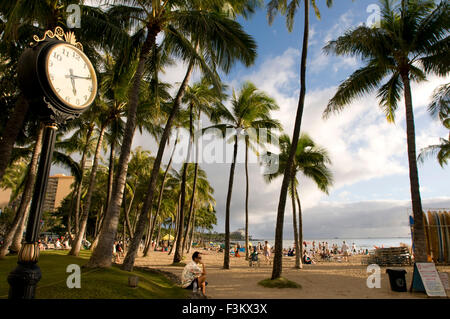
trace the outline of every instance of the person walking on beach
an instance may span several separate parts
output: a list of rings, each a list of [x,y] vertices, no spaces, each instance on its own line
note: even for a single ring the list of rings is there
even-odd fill
[[[349,257],[349,248],[345,241],[344,242],[343,240],[342,251],[344,258],[344,259],[347,263],[349,260],[348,255]]]
[[[268,262],[270,266],[271,262],[270,256],[271,254],[271,247],[268,242],[269,241],[265,241],[264,250],[264,255],[266,262]]]
[[[352,254],[356,254],[357,252],[355,243],[352,243]]]
[[[207,286],[206,277],[206,271],[204,263],[202,261],[201,253],[196,251],[192,256],[192,261],[185,266],[182,273],[181,278],[182,284],[182,288],[189,289],[200,289],[203,295],[206,296],[206,284]]]

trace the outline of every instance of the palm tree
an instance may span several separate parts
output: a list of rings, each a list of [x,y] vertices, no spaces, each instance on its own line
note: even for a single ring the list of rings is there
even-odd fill
[[[20,203],[11,226],[6,234],[1,248],[0,249],[0,258],[3,258],[8,252],[8,250],[13,242],[15,234],[18,230],[22,234],[23,232],[22,225],[24,225],[26,220],[26,212],[29,204],[31,200],[32,192],[36,178],[38,158],[41,151],[42,144],[43,126],[41,125],[39,129],[31,158],[22,196]]]
[[[295,268],[301,268],[301,262],[303,254],[302,244],[303,242],[302,217],[302,211],[300,201],[298,194],[298,187],[299,183],[297,177],[298,173],[302,173],[306,177],[312,179],[320,190],[328,194],[329,188],[332,184],[333,180],[332,174],[327,165],[332,164],[327,151],[316,144],[309,135],[303,132],[297,144],[297,148],[294,159],[293,170],[289,187],[289,192],[291,197],[293,210],[293,216],[294,238],[296,254],[296,259]],[[266,182],[270,182],[281,175],[287,164],[290,148],[292,144],[288,135],[284,134],[279,138],[280,152],[278,159],[279,168],[275,173],[264,174]],[[298,227],[297,229],[296,206],[296,200],[298,208]]]
[[[205,77],[198,83],[196,83],[190,87],[187,87],[183,100],[184,103],[188,105],[189,120],[187,124],[189,132],[188,151],[187,150],[186,160],[183,166],[183,177],[181,187],[181,193],[180,216],[184,216],[184,206],[186,194],[186,184],[187,164],[191,159],[191,150],[194,143],[194,120],[200,120],[202,112],[207,114],[211,113],[213,103],[219,102],[222,96],[221,92],[218,92],[209,82]],[[178,237],[184,239],[177,242],[173,263],[177,263],[181,261],[186,245],[186,241],[192,220],[193,216],[193,211],[196,191],[198,167],[198,149],[196,146],[195,150],[196,152],[195,156],[193,190],[190,200],[187,223],[187,228],[179,227],[178,231],[179,231]],[[184,220],[180,219],[179,221],[184,224]]]
[[[280,197],[277,212],[275,239],[275,251],[273,263],[273,270],[271,278],[273,280],[281,277],[282,271],[282,249],[284,216],[287,194],[292,173],[292,168],[299,138],[301,129],[301,124],[306,93],[306,69],[309,34],[309,20],[310,4],[309,0],[304,0],[304,26],[300,74],[300,91],[298,104],[291,147],[287,164],[285,169],[280,193]],[[300,1],[296,0],[291,0],[288,5],[288,0],[271,0],[267,5],[267,15],[270,25],[279,11],[286,16],[286,24],[289,31],[292,32],[295,15],[300,5]],[[311,0],[316,16],[320,19],[320,13],[316,5],[316,0]],[[333,0],[326,0],[327,7],[331,7]]]
[[[448,1],[443,1],[438,4],[431,0],[404,0],[394,5],[390,1],[382,0],[381,26],[372,28],[361,26],[350,30],[336,40],[329,42],[323,50],[340,55],[360,56],[366,64],[356,71],[340,85],[335,95],[329,102],[323,116],[329,116],[332,112],[341,110],[355,98],[371,92],[378,87],[378,96],[380,100],[380,105],[384,111],[389,122],[394,122],[399,99],[403,91],[405,102],[407,140],[410,186],[414,223],[413,239],[415,260],[419,262],[427,260],[425,235],[423,225],[423,215],[419,185],[417,165],[413,108],[411,86],[411,81],[419,82],[425,80],[428,73],[434,73],[440,76],[446,76],[450,70],[448,31],[450,25]],[[388,77],[387,82],[382,83]]]
[[[26,160],[29,164],[26,175],[21,182],[17,180],[14,182],[18,185],[13,192],[14,198],[22,191],[19,205],[12,223],[5,236],[3,245],[0,251],[0,258],[4,257],[7,253],[8,249],[13,252],[18,252],[21,247],[22,238],[25,228],[29,210],[29,206],[31,202],[32,193],[35,183],[39,156],[41,151],[42,142],[43,126],[38,123],[28,122],[27,128],[28,134],[27,143],[33,143],[27,147],[17,147],[13,149],[12,160],[14,162],[22,160]],[[53,163],[61,165],[69,169],[75,177],[76,180],[79,180],[80,171],[79,166],[75,161],[68,156],[56,150],[53,157]]]
[[[217,124],[205,129],[214,128],[220,129],[224,133],[230,129],[232,130],[231,137],[223,136],[234,142],[233,153],[233,157],[230,169],[226,206],[225,237],[224,269],[229,269],[230,265],[230,209],[235,168],[238,149],[238,141],[244,137],[247,142],[247,135],[260,129],[276,129],[280,128],[279,122],[270,118],[270,111],[279,109],[276,102],[263,92],[259,91],[251,82],[245,82],[238,93],[233,90],[231,102],[231,111],[221,104],[217,104],[216,109],[213,111],[212,118]],[[248,212],[246,209],[246,223],[248,223]],[[245,147],[248,147],[248,142]]]
[[[127,39],[127,34],[119,27],[108,21],[101,9],[81,4],[82,1],[62,0],[36,0],[22,1],[17,0],[13,1],[1,1],[0,6],[0,15],[4,18],[1,37],[2,41],[2,54],[5,50],[10,54],[9,59],[13,65],[17,65],[19,56],[28,45],[32,35],[41,34],[47,30],[53,30],[56,26],[65,27],[66,9],[70,3],[80,4],[82,11],[83,28],[76,31],[77,37],[83,44],[85,51],[95,65],[95,51],[92,47],[99,44],[113,48],[121,47]],[[12,114],[8,120],[0,142],[0,180],[5,170],[10,161],[11,153],[20,131],[23,127],[28,111],[29,105],[27,100],[16,87],[16,92],[8,92],[16,95],[15,103]],[[103,36],[98,38],[99,30]]]
[[[441,86],[435,91],[432,102],[429,106],[428,109],[432,116],[437,117],[442,123],[449,131],[449,136],[447,139],[443,138],[440,139],[441,143],[435,145],[431,145],[421,150],[421,152],[418,157],[418,161],[423,163],[428,156],[436,156],[439,164],[442,167],[447,164],[450,157],[450,84],[446,84]]]
[[[111,119],[110,117],[111,113],[107,104],[103,103],[99,97],[96,103],[97,104],[91,108],[99,108],[98,112],[96,116],[97,120],[97,127],[99,130],[97,138],[97,142],[93,158],[93,163],[89,178],[88,187],[83,205],[83,212],[80,221],[80,227],[75,239],[72,244],[72,248],[68,255],[78,256],[81,246],[82,240],[85,235],[87,223],[89,216],[91,201],[95,186],[96,180],[96,176],[100,158],[100,153],[104,145],[103,141],[106,129],[108,126]]]
[[[252,39],[242,31],[241,25],[216,10],[211,10],[208,6],[202,7],[196,7],[197,1],[157,1],[153,0],[133,1],[119,0],[120,5],[108,10],[111,15],[117,17],[117,23],[122,26],[131,26],[136,34],[146,34],[145,39],[140,48],[137,67],[129,94],[128,115],[110,204],[106,213],[98,245],[94,251],[87,267],[109,267],[111,263],[112,246],[117,230],[117,225],[126,175],[127,166],[136,123],[136,115],[140,89],[140,84],[150,52],[156,43],[156,36],[163,31],[166,40],[179,56],[190,62],[188,69],[174,102],[172,111],[167,121],[155,162],[149,187],[149,193],[143,207],[143,213],[137,225],[135,239],[131,243],[123,265],[123,269],[131,269],[147,222],[145,218],[152,204],[153,195],[164,149],[168,138],[173,120],[181,104],[181,100],[193,69],[194,65],[199,64],[207,74],[213,74],[197,53],[197,49],[204,48],[217,50],[217,65],[228,71],[235,60],[242,60],[247,66],[253,62],[255,55],[255,45]],[[191,45],[186,36],[190,36],[195,45]]]
[[[175,117],[181,105],[182,98],[195,65],[199,65],[204,75],[215,84],[217,90],[219,86],[218,75],[215,68],[220,67],[223,71],[227,72],[235,61],[240,60],[248,65],[252,62],[255,56],[255,45],[252,39],[241,30],[241,26],[236,22],[228,18],[219,11],[215,11],[207,7],[200,6],[200,3],[194,3],[186,7],[189,13],[193,13],[195,18],[196,13],[202,13],[202,23],[207,22],[213,24],[208,24],[207,33],[203,32],[206,29],[201,28],[202,32],[198,32],[191,35],[191,43],[185,38],[180,38],[180,33],[165,33],[165,38],[167,49],[171,51],[176,47],[176,52],[187,49],[183,57],[189,56],[189,65],[184,78],[174,99],[172,109],[167,120],[159,146],[149,186],[148,195],[144,203],[143,212],[139,221],[134,238],[131,243],[123,264],[122,269],[131,271],[134,264],[140,241],[144,233],[146,225],[148,221],[145,217],[152,205],[157,176],[168,137]],[[221,26],[220,32],[216,27],[219,22]],[[204,56],[208,58],[209,66],[205,61]],[[195,24],[195,27],[200,27],[202,24]],[[179,218],[180,222],[183,222],[184,218]],[[211,35],[213,39],[206,39]],[[245,44],[244,47],[238,44]],[[214,72],[210,67],[214,67]]]
[[[174,155],[179,141],[178,130],[177,132],[172,152],[168,163],[164,172],[160,186],[158,198],[156,207],[156,211],[152,219],[151,223],[148,229],[147,238],[147,243],[144,249],[143,253],[144,257],[146,257],[150,248],[154,230],[160,213],[162,201],[169,172],[170,171]]]
[[[199,167],[198,163],[193,164],[189,162],[187,169],[187,174],[186,191],[190,194],[190,198],[189,207],[190,215],[188,215],[186,229],[184,230],[184,234],[182,238],[182,251],[184,252],[189,241],[188,237],[192,229],[192,224],[195,217],[195,208],[199,206],[215,206],[215,201],[213,195],[214,190],[209,183],[207,176],[205,171]]]

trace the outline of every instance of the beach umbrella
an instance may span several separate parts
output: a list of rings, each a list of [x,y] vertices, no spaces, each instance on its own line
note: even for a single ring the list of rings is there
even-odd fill
[[[165,241],[168,240],[173,240],[174,238],[174,236],[167,234],[161,239]]]

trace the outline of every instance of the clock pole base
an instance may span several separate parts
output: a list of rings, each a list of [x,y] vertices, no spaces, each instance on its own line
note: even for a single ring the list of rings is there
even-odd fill
[[[41,278],[41,271],[39,267],[34,263],[28,263],[24,264],[18,263],[18,266],[9,274],[8,278],[8,282],[10,286],[8,298],[17,300],[18,299],[34,299],[36,287]]]

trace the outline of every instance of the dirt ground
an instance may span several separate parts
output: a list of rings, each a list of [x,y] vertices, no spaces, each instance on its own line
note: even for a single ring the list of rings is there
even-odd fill
[[[208,281],[207,294],[209,298],[252,299],[264,298],[287,299],[302,299],[315,298],[324,299],[331,298],[336,299],[343,298],[347,299],[386,298],[427,298],[425,293],[394,292],[390,290],[389,278],[386,272],[386,267],[381,267],[381,288],[368,288],[366,284],[369,273],[367,273],[367,265],[361,265],[361,257],[351,256],[349,262],[318,262],[312,265],[303,265],[303,269],[299,270],[294,268],[294,257],[283,257],[283,277],[300,284],[302,289],[273,289],[263,287],[257,284],[261,280],[269,278],[272,270],[272,266],[262,260],[259,268],[250,268],[244,257],[231,257],[230,270],[222,270],[223,260],[223,254],[210,251],[201,251],[206,268]],[[135,265],[155,268],[173,273],[180,277],[183,268],[171,266],[173,256],[165,252],[151,252],[150,256],[137,258]],[[406,267],[388,267],[392,268],[406,269],[407,288],[411,286],[413,266]],[[450,266],[437,266],[438,270],[450,273]],[[192,252],[186,256],[185,263],[190,261]]]

